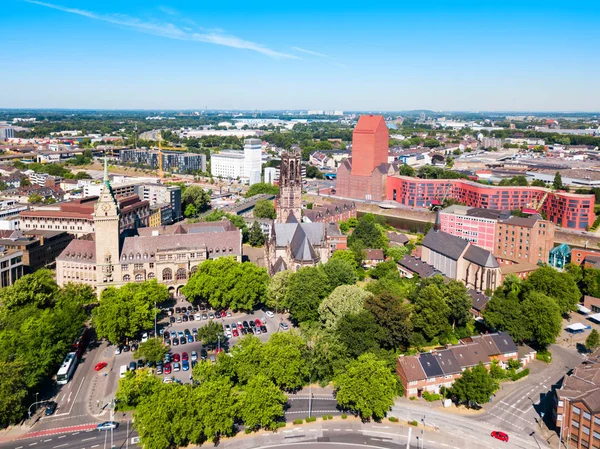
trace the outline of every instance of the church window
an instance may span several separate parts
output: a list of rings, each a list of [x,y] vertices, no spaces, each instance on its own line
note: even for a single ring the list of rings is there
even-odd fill
[[[187,277],[187,273],[185,269],[183,268],[181,268],[177,270],[176,275],[176,280],[185,280]]]
[[[172,270],[169,268],[165,268],[162,273],[162,279],[165,281],[169,281],[173,279],[173,277]]]
[[[129,282],[130,280],[130,275],[127,274],[123,276],[123,281],[125,282]]]
[[[190,271],[191,275],[192,275],[197,272],[198,266],[193,266]]]
[[[151,273],[148,273],[147,278],[149,279],[153,279],[155,276],[153,272],[149,272]]]

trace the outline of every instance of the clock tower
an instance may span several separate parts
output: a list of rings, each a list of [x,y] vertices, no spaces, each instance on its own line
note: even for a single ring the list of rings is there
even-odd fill
[[[99,293],[107,286],[121,284],[120,255],[120,212],[118,202],[115,197],[109,182],[107,166],[107,160],[105,155],[104,164],[104,176],[103,187],[99,198],[94,208],[95,243],[96,249],[96,276]]]

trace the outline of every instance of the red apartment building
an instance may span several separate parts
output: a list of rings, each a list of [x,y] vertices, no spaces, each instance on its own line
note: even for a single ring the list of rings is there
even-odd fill
[[[363,199],[379,201],[384,200],[386,196],[386,180],[394,171],[388,162],[389,142],[389,132],[383,116],[377,115],[362,115],[359,119],[353,133],[352,156],[342,162],[337,171],[336,182],[336,194],[341,197]]]
[[[566,228],[579,229],[585,229],[592,224],[595,219],[594,209],[595,199],[594,195],[584,194],[574,194],[561,191],[554,192],[544,188],[536,187],[491,186],[462,179],[425,179],[394,175],[387,178],[387,199],[395,201],[403,205],[414,207],[430,207],[434,201],[440,202],[447,198],[452,198],[467,206],[488,209],[511,210],[537,206],[537,210],[546,214],[547,218],[554,223]]]

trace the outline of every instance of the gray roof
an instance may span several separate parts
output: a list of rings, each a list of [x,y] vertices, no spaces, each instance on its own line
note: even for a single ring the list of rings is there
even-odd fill
[[[445,375],[455,374],[461,372],[461,366],[453,353],[450,349],[446,349],[438,352],[435,354],[437,358],[440,367]]]
[[[320,245],[325,243],[326,237],[326,225],[323,223],[276,223],[274,226],[277,247],[285,247],[290,243],[296,231],[296,227],[301,226],[309,241],[313,245]]]
[[[438,362],[437,358],[431,353],[422,353],[419,357],[420,362],[423,369],[428,378],[431,378],[443,375],[443,371]]]
[[[421,278],[426,278],[442,273],[434,267],[416,257],[407,255],[402,258],[398,263],[402,267],[412,272],[417,274]]]
[[[458,362],[462,368],[472,367],[478,365],[479,363],[488,364],[490,361],[486,351],[482,349],[480,344],[478,343],[473,343],[454,346],[450,348]]]
[[[273,267],[273,273],[277,273],[281,271],[285,271],[287,270],[287,266],[285,262],[280,255],[276,261]]]
[[[480,292],[478,292],[470,288],[467,292],[470,296],[472,300],[472,308],[479,311],[483,311],[483,310],[491,298]]]
[[[57,258],[56,260],[69,261],[83,263],[96,264],[96,252],[95,242],[92,240],[82,240],[76,239],[71,241],[67,247],[62,252]]]
[[[492,268],[499,268],[500,266],[496,258],[488,251],[475,245],[471,244],[467,250],[464,255],[465,259],[475,264],[483,267]]]
[[[505,220],[500,221],[500,224],[514,225],[522,227],[528,227],[530,228],[534,226],[540,217],[538,215],[534,215],[526,218],[522,217],[512,216]]]
[[[519,351],[516,345],[510,336],[505,332],[499,332],[496,334],[492,334],[490,335],[496,344],[501,354],[513,353]]]
[[[424,246],[435,252],[439,253],[453,260],[458,260],[469,243],[468,241],[459,237],[440,231],[433,229],[431,229],[423,239],[422,244]]]
[[[317,261],[318,257],[312,245],[302,227],[303,226],[297,225],[294,234],[290,243],[290,248],[292,256],[295,261]],[[294,215],[290,213],[290,217]]]

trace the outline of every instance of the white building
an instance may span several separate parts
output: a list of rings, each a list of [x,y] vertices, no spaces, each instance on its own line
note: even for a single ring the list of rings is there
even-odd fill
[[[249,182],[249,185],[260,183],[261,179],[262,157],[262,141],[259,139],[246,139],[244,146],[244,166],[245,172],[243,177],[248,178]]]
[[[211,156],[211,172],[212,176],[218,177],[235,179],[244,177],[245,169],[244,171],[245,158],[243,153],[239,151],[223,151],[219,153],[213,153]]]
[[[5,141],[9,139],[14,138],[14,129],[10,126],[6,126],[2,125],[1,127],[0,125],[0,141]]]
[[[270,184],[274,184],[276,180],[277,173],[277,169],[274,167],[266,167],[264,171],[264,183]]]

